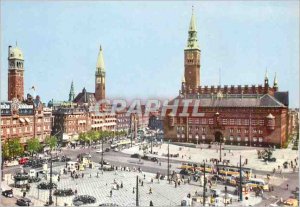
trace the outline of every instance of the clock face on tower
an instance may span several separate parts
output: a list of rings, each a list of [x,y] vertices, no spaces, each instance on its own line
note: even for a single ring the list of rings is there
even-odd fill
[[[96,81],[97,83],[101,83],[101,78],[99,76]]]

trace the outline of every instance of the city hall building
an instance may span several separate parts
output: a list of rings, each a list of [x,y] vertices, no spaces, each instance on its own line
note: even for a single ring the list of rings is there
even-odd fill
[[[171,108],[166,110],[166,116],[164,119],[164,132],[165,140],[170,140],[174,142],[206,143],[217,142],[224,142],[227,144],[253,146],[282,146],[286,141],[289,134],[288,92],[280,92],[278,89],[278,82],[275,74],[273,85],[270,85],[267,72],[266,72],[263,85],[214,86],[200,86],[200,63],[201,51],[198,45],[195,15],[192,14],[189,28],[187,45],[184,51],[184,64],[185,70],[181,85],[181,89],[178,96],[169,103],[170,106],[178,107],[175,113]],[[184,110],[184,106],[187,106],[187,116],[179,116]],[[193,112],[198,112],[194,116]]]

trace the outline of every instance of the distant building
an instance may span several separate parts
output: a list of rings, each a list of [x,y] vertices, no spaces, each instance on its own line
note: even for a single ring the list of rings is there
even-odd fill
[[[85,132],[92,130],[97,131],[113,131],[117,130],[117,123],[116,114],[103,113],[109,110],[109,106],[105,106],[101,104],[97,107],[97,102],[101,100],[105,99],[105,68],[102,48],[100,47],[96,65],[95,82],[95,92],[89,92],[84,88],[75,98],[74,85],[72,80],[68,101],[63,101],[59,102],[51,100],[48,105],[53,108],[54,123],[53,128],[53,134],[55,134],[64,142],[71,142],[77,139],[80,133]]]
[[[149,119],[149,123],[148,125],[149,129],[154,130],[163,130],[163,120],[159,114],[157,114],[151,113]]]
[[[214,142],[224,142],[227,144],[253,146],[267,146],[272,145],[282,146],[286,141],[288,134],[291,130],[288,130],[289,121],[288,102],[288,92],[279,92],[278,87],[278,83],[276,73],[273,86],[270,86],[267,71],[264,80],[264,86],[260,85],[244,86],[213,86],[209,87],[200,85],[200,63],[201,51],[199,47],[197,38],[196,20],[193,13],[189,28],[187,45],[184,51],[184,77],[182,78],[181,89],[178,96],[168,104],[179,108],[174,114],[171,109],[167,110],[167,115],[164,120],[164,133],[165,139],[169,139],[175,142],[209,143]],[[185,104],[187,107],[186,115],[181,116]]]
[[[117,112],[116,115],[116,131],[122,131],[129,132],[131,120],[131,115],[128,115],[126,110],[125,110],[121,112]]]

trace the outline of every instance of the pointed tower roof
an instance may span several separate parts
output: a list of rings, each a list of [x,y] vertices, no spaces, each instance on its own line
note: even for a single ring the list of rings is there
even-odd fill
[[[196,19],[194,12],[194,6],[192,9],[192,14],[191,18],[190,23],[188,34],[188,38],[187,45],[186,49],[199,49],[198,41],[197,36]]]
[[[268,71],[266,67],[265,78],[265,80],[268,80]]]
[[[101,45],[100,44],[100,48],[98,56],[96,68],[99,70],[105,71],[105,66],[104,62],[103,53]]]
[[[74,87],[73,81],[72,80],[69,94],[69,101],[73,101],[75,96]]]
[[[274,82],[273,86],[275,87],[278,87],[278,84],[277,75],[275,71]]]

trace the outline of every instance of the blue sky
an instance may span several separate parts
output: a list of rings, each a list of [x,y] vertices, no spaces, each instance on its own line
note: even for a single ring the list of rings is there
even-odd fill
[[[99,45],[101,44],[103,49],[106,68],[106,93],[109,98],[170,98],[178,94],[184,69],[183,50],[186,45],[188,27],[191,15],[191,8],[193,4],[197,19],[198,39],[201,50],[201,85],[219,85],[219,68],[221,68],[221,85],[241,85],[262,84],[266,68],[268,68],[270,81],[272,85],[275,72],[277,73],[280,91],[290,91],[290,107],[298,107],[299,97],[299,1],[275,1],[255,2],[251,1],[241,2],[236,1],[196,2],[166,2],[152,1],[144,2],[134,1],[128,2],[74,1],[52,2],[22,1],[1,2],[1,29],[2,33],[1,48],[1,100],[7,100],[7,51],[8,45],[14,45],[18,40],[18,46],[22,49],[25,59],[25,94],[30,92],[29,88],[34,85],[42,100],[46,102],[53,98],[57,100],[67,100],[71,82],[74,79],[75,93],[80,92],[84,86],[89,91],[94,92],[94,77]]]

